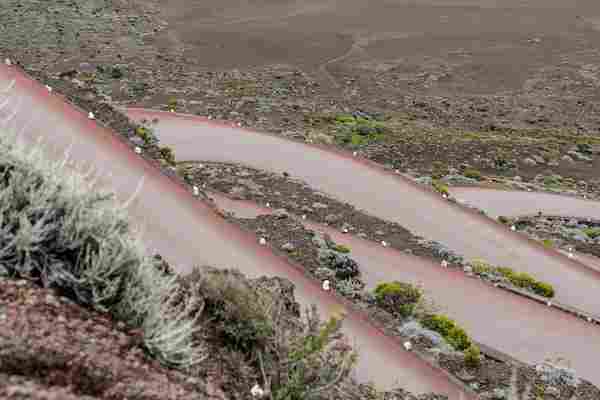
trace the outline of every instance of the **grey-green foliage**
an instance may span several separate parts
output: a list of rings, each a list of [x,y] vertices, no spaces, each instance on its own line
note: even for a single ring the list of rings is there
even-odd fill
[[[145,345],[148,351],[165,364],[183,368],[192,366],[203,359],[203,348],[193,341],[195,321],[189,311],[194,304],[172,301],[178,288],[174,277],[169,277],[158,270],[130,227],[125,208],[116,202],[113,195],[96,191],[93,181],[65,169],[65,162],[51,162],[45,159],[40,148],[29,149],[17,140],[15,135],[0,129],[0,264],[12,277],[24,277],[39,280],[46,286],[56,288],[79,303],[108,313],[129,324],[143,329]]]

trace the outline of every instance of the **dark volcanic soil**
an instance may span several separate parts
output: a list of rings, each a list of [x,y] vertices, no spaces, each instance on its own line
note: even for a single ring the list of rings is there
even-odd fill
[[[26,64],[55,74],[77,68],[76,79],[99,90],[109,101],[190,112],[243,122],[256,128],[350,146],[338,137],[339,127],[321,119],[358,110],[382,113],[388,117],[386,134],[376,140],[355,140],[355,147],[362,148],[368,157],[403,170],[413,169],[430,175],[433,161],[450,168],[467,163],[487,174],[519,175],[527,181],[537,174],[555,174],[599,183],[600,156],[589,160],[570,153],[578,140],[599,145],[599,52],[596,46],[600,37],[600,3],[592,0],[579,1],[575,7],[559,0],[503,1],[501,6],[490,0],[468,0],[454,1],[424,0],[409,3],[399,0],[372,3],[356,0],[239,2],[235,1],[97,0],[84,3],[6,0],[0,1],[0,54],[8,54]]]
[[[299,217],[304,216],[308,220],[327,225],[341,231],[347,228],[347,233],[379,243],[385,242],[391,247],[421,256],[440,258],[428,247],[422,245],[419,241],[422,239],[396,223],[385,221],[367,214],[348,204],[314,190],[304,182],[286,174],[279,175],[235,164],[201,161],[203,162],[183,162],[178,164],[178,173],[187,182],[209,191],[214,191],[226,194],[233,199],[254,201],[264,207],[275,209],[282,209]]]

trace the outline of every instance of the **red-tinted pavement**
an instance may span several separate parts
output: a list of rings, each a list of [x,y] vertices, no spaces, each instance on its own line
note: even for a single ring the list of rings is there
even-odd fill
[[[99,127],[85,115],[68,106],[58,97],[51,95],[41,86],[15,73],[15,70],[0,66],[0,87],[5,87],[13,77],[17,80],[15,91],[19,98],[21,107],[15,120],[15,126],[29,125],[20,137],[32,146],[39,137],[52,147],[44,147],[48,156],[55,158],[62,157],[63,151],[72,144],[71,159],[78,163],[90,163],[106,174],[98,183],[115,191],[120,199],[126,199],[134,192],[140,179],[144,177],[144,184],[138,196],[129,208],[132,220],[143,227],[143,238],[148,247],[154,248],[178,268],[179,273],[187,273],[192,265],[210,264],[219,267],[236,267],[249,276],[281,276],[295,282],[297,299],[304,305],[316,304],[322,315],[326,317],[345,308],[340,302],[320,289],[318,284],[256,242],[253,235],[245,234],[219,217],[206,204],[192,198],[190,194],[136,155],[110,131]],[[458,399],[461,390],[439,371],[432,368],[412,354],[403,350],[397,341],[385,336],[364,320],[362,314],[352,312],[346,317],[344,329],[361,355],[357,371],[359,379],[372,381],[381,387],[389,387],[396,383],[414,392],[432,391],[449,394],[452,399]]]
[[[517,270],[529,273],[541,280],[549,282],[555,287],[558,301],[595,314],[600,312],[600,274],[584,265],[532,242],[483,217],[452,204],[401,177],[363,160],[316,146],[287,140],[279,136],[253,132],[209,121],[204,118],[163,112],[128,109],[127,114],[134,120],[160,118],[155,131],[163,144],[172,147],[179,160],[207,160],[239,163],[277,173],[286,172],[315,188],[380,218],[398,223],[425,238],[437,240],[470,259],[480,258],[497,265],[510,266]],[[540,198],[539,203],[546,202],[545,198]]]
[[[461,271],[445,269],[430,261],[375,244],[321,225],[300,221],[309,228],[329,233],[335,242],[346,245],[352,250],[351,257],[361,264],[362,277],[368,288],[374,288],[378,283],[394,280],[423,284],[428,298],[434,301],[444,312],[465,327],[476,341],[508,354],[512,357],[531,364],[540,362],[549,357],[564,356],[581,376],[596,384],[600,384],[600,376],[597,371],[597,358],[591,349],[600,349],[600,328],[574,316],[503,290],[493,288],[477,279],[469,278]],[[248,218],[272,212],[272,209],[262,208],[251,202],[231,200],[221,195],[211,194],[218,206],[243,218]]]

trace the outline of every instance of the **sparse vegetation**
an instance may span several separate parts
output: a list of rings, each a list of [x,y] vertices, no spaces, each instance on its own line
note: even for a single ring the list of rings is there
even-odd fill
[[[206,356],[203,347],[194,340],[195,320],[188,314],[194,303],[185,302],[175,305],[171,302],[178,291],[174,279],[160,274],[155,267],[153,260],[146,255],[138,239],[131,235],[124,209],[114,202],[111,195],[97,192],[77,175],[66,175],[60,164],[47,162],[41,155],[40,150],[27,150],[25,146],[11,139],[11,135],[4,133],[0,138],[0,158],[2,213],[0,243],[3,250],[0,256],[0,263],[8,268],[10,276],[34,279],[59,290],[80,303],[111,314],[116,318],[143,329],[145,346],[149,353],[167,365],[188,368],[200,362]]]
[[[437,314],[424,316],[420,321],[422,325],[428,329],[435,331],[441,334],[455,350],[463,351],[467,349],[471,346],[471,341],[465,330],[457,325],[456,322],[446,316]]]
[[[395,315],[398,315],[403,318],[406,318],[414,314],[416,305],[421,299],[423,294],[420,289],[408,283],[396,281],[378,284],[374,291],[376,300],[378,305]]]

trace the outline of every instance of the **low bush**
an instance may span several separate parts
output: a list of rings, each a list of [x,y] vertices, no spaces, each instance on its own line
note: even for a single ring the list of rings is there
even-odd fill
[[[175,165],[177,163],[176,162],[173,150],[169,147],[165,146],[161,147],[160,148],[160,154],[163,159],[169,164],[171,165]]]
[[[542,242],[543,246],[548,248],[552,248],[554,243],[553,242],[551,239],[543,239]]]
[[[509,219],[507,217],[503,216],[499,216],[498,219],[499,222],[505,225],[509,223]]]
[[[536,282],[534,278],[530,275],[526,273],[522,272],[521,272],[513,274],[511,277],[509,277],[510,282],[516,286],[522,288],[529,288]]]
[[[405,318],[413,314],[416,304],[422,299],[422,291],[409,283],[394,281],[379,284],[375,289],[374,293],[377,304],[393,314],[398,315]]]
[[[552,298],[555,294],[554,289],[552,285],[548,283],[535,280],[532,276],[526,273],[516,273],[513,269],[506,267],[496,267],[496,271],[503,276],[508,279],[510,283],[520,288],[529,289],[535,293],[542,296]]]
[[[475,274],[480,275],[491,273],[493,270],[493,266],[481,260],[474,260],[471,264],[472,269]]]
[[[424,316],[421,320],[421,324],[426,328],[437,332],[442,335],[451,346],[458,350],[463,351],[471,346],[471,341],[464,329],[460,327],[451,319],[443,315],[435,314]]]
[[[481,180],[482,178],[481,172],[476,169],[470,168],[468,168],[463,171],[463,174],[465,177],[477,180]]]
[[[351,252],[351,249],[347,246],[340,244],[336,244],[333,249],[338,252],[346,254]]]
[[[437,180],[433,180],[432,183],[433,188],[438,192],[441,194],[444,194],[448,196],[450,194],[448,186],[444,184]]]
[[[165,365],[185,368],[195,365],[203,359],[205,350],[194,338],[196,322],[190,311],[197,306],[192,300],[173,304],[178,288],[173,277],[163,274],[131,231],[124,206],[115,203],[113,194],[97,192],[91,182],[65,169],[63,163],[51,163],[42,156],[40,149],[29,149],[6,132],[0,132],[0,249],[0,265],[4,266],[12,277],[32,279],[48,287],[52,287],[79,304],[109,313],[116,319],[143,330],[144,344],[146,350]]]
[[[600,227],[592,227],[590,228],[585,228],[583,231],[586,235],[592,239],[596,239],[596,238],[600,237]]]
[[[481,355],[479,347],[473,344],[472,343],[464,353],[464,359],[465,363],[468,368],[475,368],[479,367],[481,360]]]
[[[555,290],[551,284],[539,281],[535,281],[532,285],[531,288],[535,293],[541,296],[549,298],[553,298],[555,294]]]

